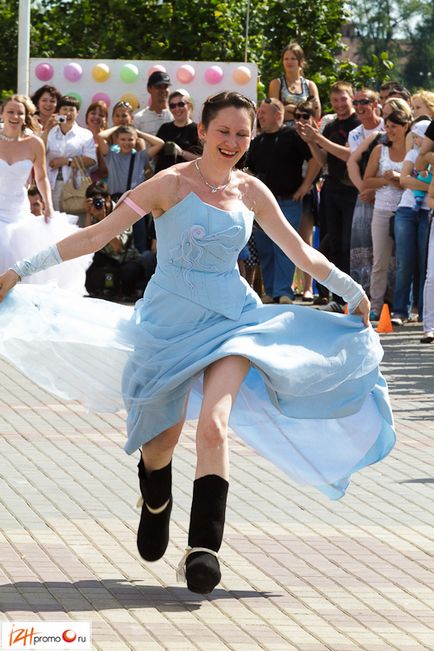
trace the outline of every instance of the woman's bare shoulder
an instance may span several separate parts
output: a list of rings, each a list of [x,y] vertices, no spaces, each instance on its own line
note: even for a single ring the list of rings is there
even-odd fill
[[[240,171],[236,171],[237,176],[238,186],[244,202],[248,207],[256,213],[265,205],[270,205],[270,202],[273,202],[273,195],[266,185],[256,177],[248,173]]]
[[[192,172],[191,167],[192,163],[188,162],[186,163],[180,163],[161,171],[156,174],[142,185],[148,188],[152,187],[154,199],[154,206],[152,211],[155,217],[158,217],[180,201],[183,193],[185,194],[189,191],[184,189],[189,187]]]

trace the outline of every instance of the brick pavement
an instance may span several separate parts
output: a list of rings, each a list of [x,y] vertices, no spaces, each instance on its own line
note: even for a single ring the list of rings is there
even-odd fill
[[[152,565],[140,561],[135,546],[137,484],[134,459],[122,453],[124,425],[121,415],[89,414],[76,403],[63,403],[42,391],[1,360],[0,369],[0,620],[61,620],[92,621],[95,651],[216,650],[324,651],[385,650],[413,651],[434,649],[434,499],[434,402],[434,346],[419,345],[420,328],[412,325],[383,338],[386,354],[383,367],[390,383],[400,443],[386,462],[357,474],[345,499],[332,503],[313,490],[298,490],[285,476],[235,438],[231,440],[232,476],[225,541],[222,547],[223,581],[210,597],[197,597],[175,581],[175,568],[185,547],[194,463],[193,427],[188,424],[175,463],[175,503],[169,549],[164,559]]]

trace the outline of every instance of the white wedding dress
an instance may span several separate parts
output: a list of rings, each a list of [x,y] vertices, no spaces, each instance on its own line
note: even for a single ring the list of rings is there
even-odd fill
[[[64,213],[55,212],[47,225],[43,217],[36,217],[31,213],[26,188],[26,183],[32,170],[33,162],[29,159],[20,160],[10,164],[0,157],[0,274],[5,272],[14,263],[39,251],[75,232],[79,228],[70,222],[70,216]],[[49,283],[81,295],[85,293],[85,271],[91,262],[91,256],[84,256],[77,259],[35,274],[31,277],[25,278],[23,282],[30,283],[45,284]]]

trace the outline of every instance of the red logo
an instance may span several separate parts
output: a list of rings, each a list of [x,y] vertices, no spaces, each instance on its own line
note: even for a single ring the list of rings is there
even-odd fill
[[[39,635],[39,634],[34,627],[29,628],[17,628],[19,629],[12,628],[9,638],[9,645],[11,646],[15,644],[22,643],[22,646],[27,646],[27,643],[29,643],[29,647],[33,642],[34,636]]]
[[[74,641],[77,637],[76,633],[70,629],[68,629],[64,631],[62,635],[62,639],[66,642],[70,643]]]

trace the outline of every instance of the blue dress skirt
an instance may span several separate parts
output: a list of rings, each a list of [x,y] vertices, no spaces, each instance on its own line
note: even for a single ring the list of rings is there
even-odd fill
[[[93,410],[116,410],[127,407],[127,454],[136,451],[140,446],[182,419],[188,396],[188,419],[199,416],[203,370],[213,362],[232,354],[248,358],[252,365],[239,393],[231,415],[230,426],[246,442],[299,483],[313,485],[334,500],[344,495],[352,472],[386,457],[396,441],[386,383],[379,372],[382,350],[377,334],[358,317],[322,312],[296,305],[264,305],[238,273],[237,257],[250,235],[254,215],[240,204],[240,211],[224,211],[203,202],[193,192],[157,219],[158,267],[143,296],[134,309],[94,299],[73,297],[68,293],[37,285],[17,286],[0,305],[0,353],[45,389],[62,398],[78,400]]]

